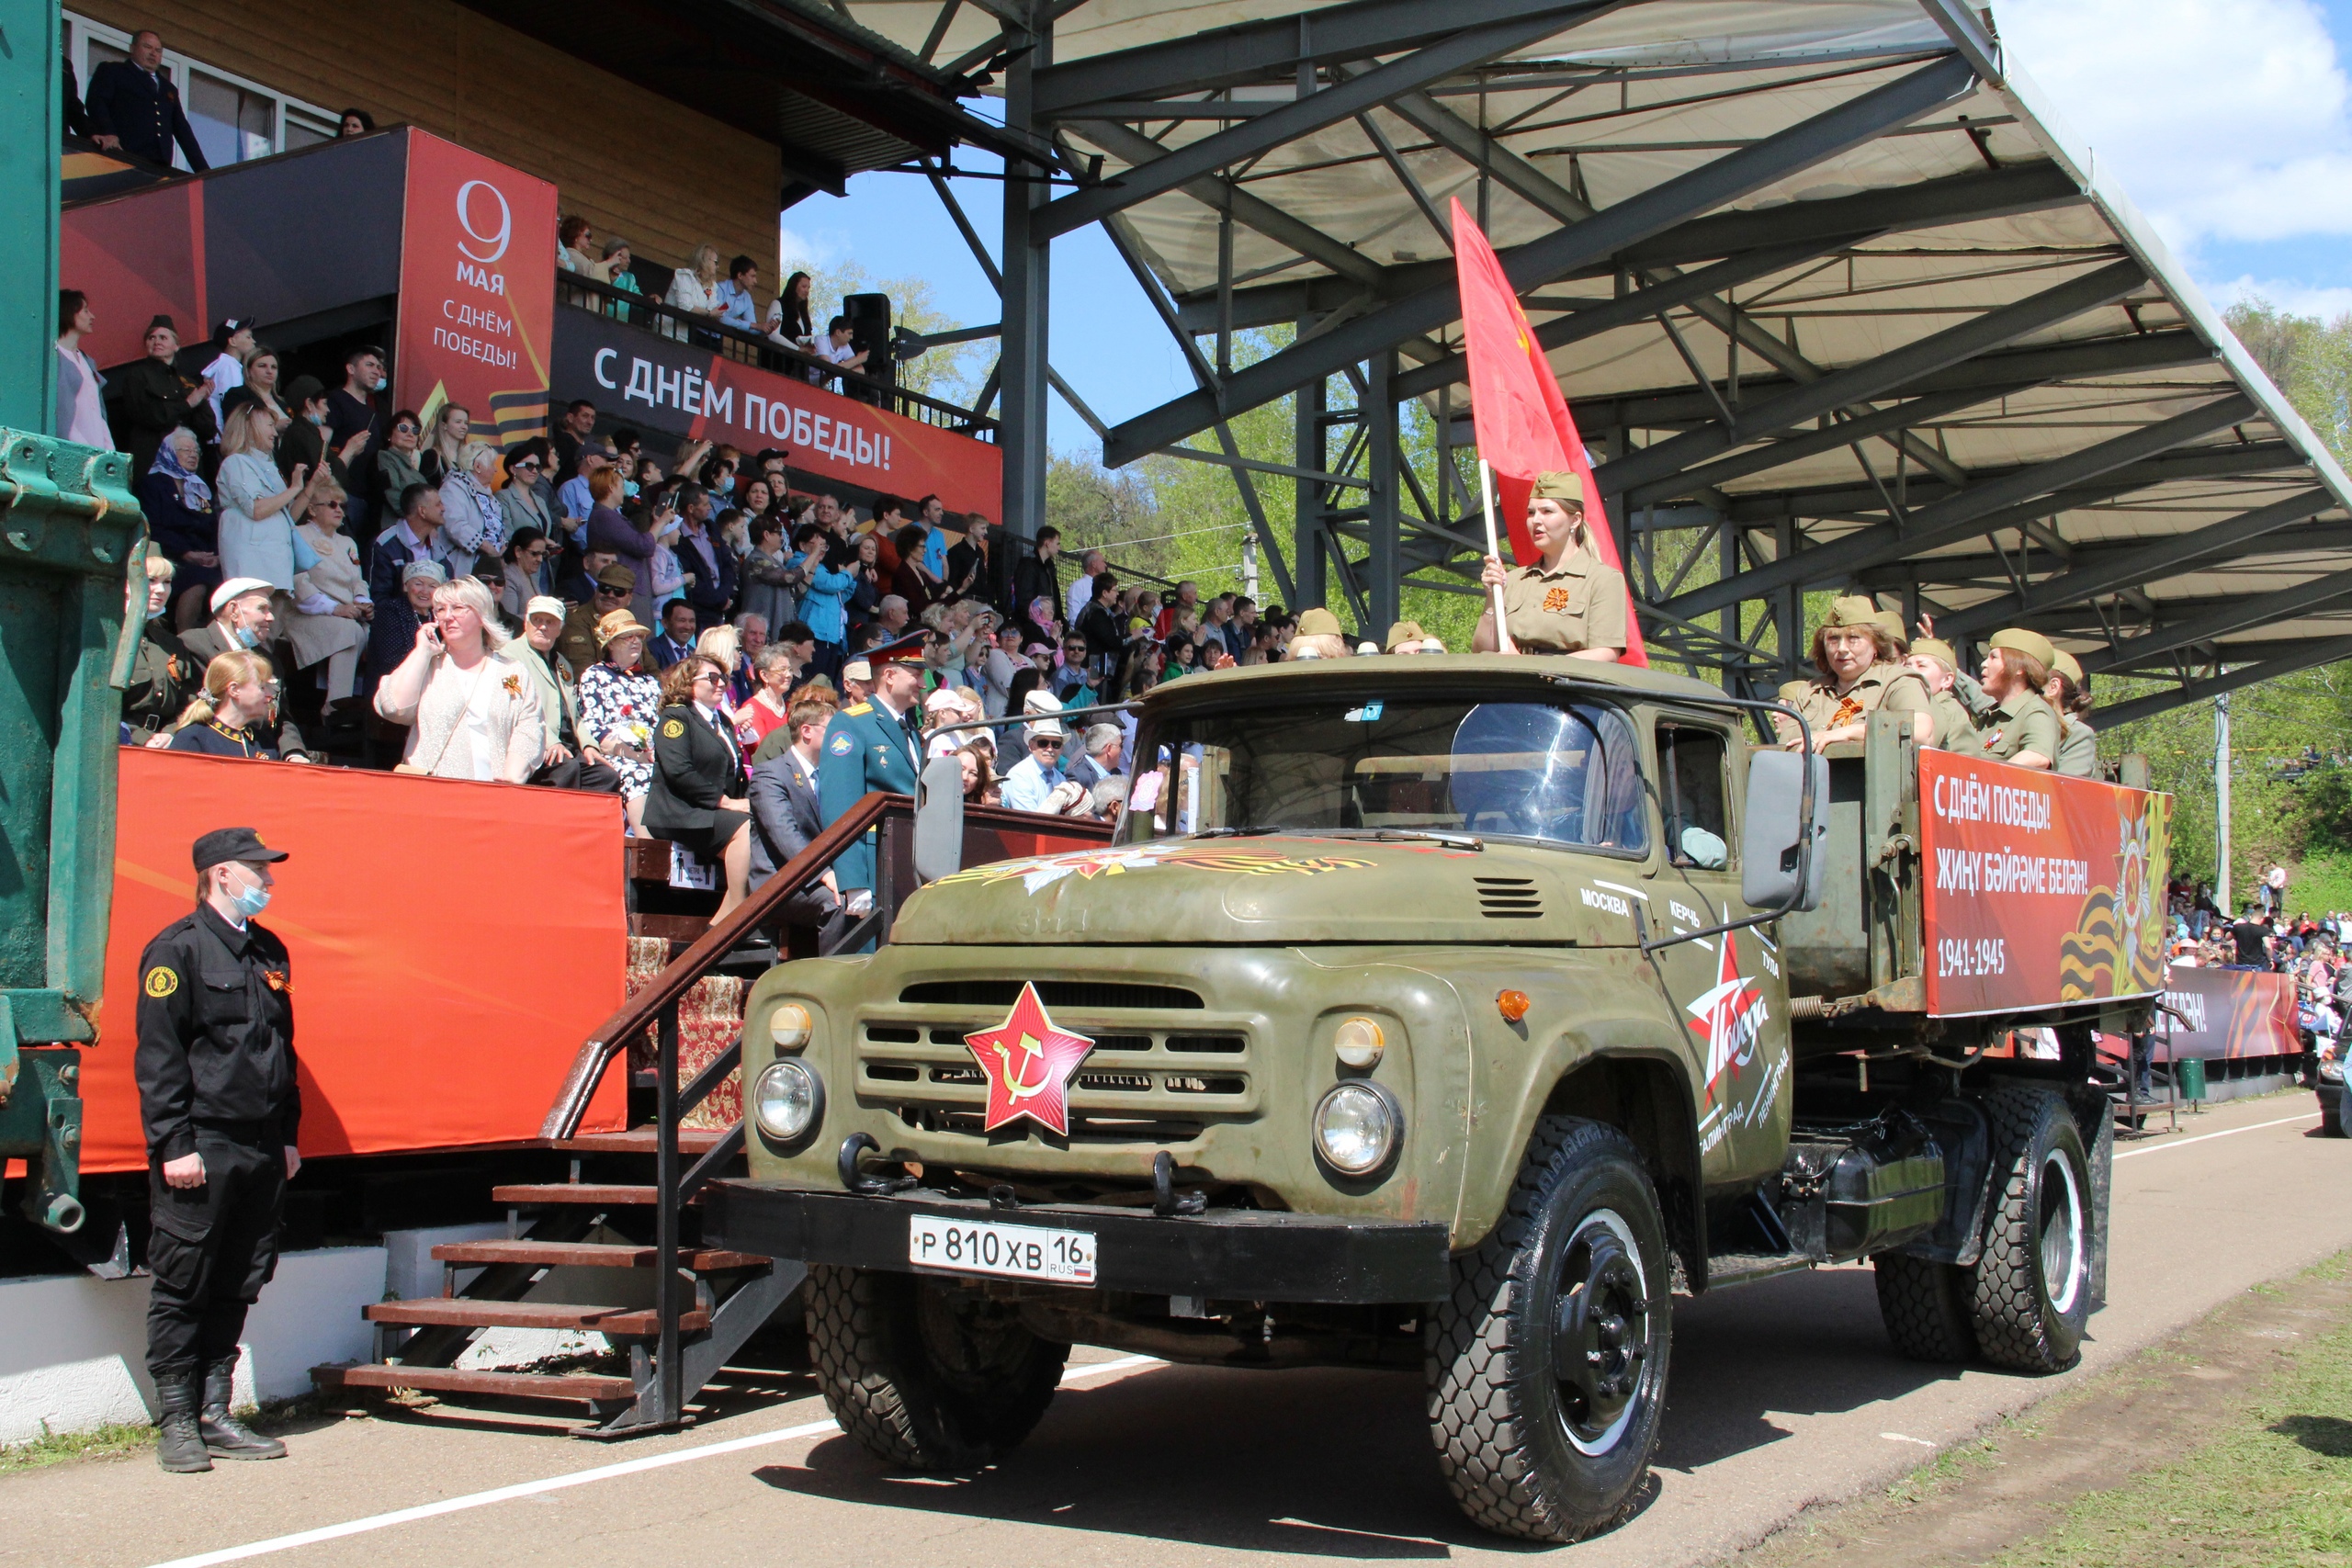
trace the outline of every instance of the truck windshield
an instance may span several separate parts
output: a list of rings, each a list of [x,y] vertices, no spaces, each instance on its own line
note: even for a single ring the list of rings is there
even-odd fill
[[[1133,840],[1208,831],[1452,831],[1640,853],[1648,846],[1635,732],[1622,711],[1602,703],[1493,702],[1419,695],[1279,705],[1178,716],[1146,725],[1124,838]]]

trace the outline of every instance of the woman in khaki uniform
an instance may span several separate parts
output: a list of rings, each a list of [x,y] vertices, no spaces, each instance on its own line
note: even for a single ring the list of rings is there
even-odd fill
[[[1558,655],[1616,663],[1628,644],[1626,584],[1623,574],[1600,561],[1588,547],[1581,486],[1574,473],[1555,471],[1538,476],[1528,504],[1527,523],[1543,559],[1537,564],[1511,570],[1496,557],[1487,558],[1481,581],[1489,587],[1501,586],[1509,633],[1519,653]],[[1491,606],[1480,621],[1474,637],[1474,651],[1498,650]]]
[[[1927,689],[1936,728],[1928,744],[1933,748],[1970,756],[1983,755],[1973,716],[1955,691],[1959,669],[1959,655],[1947,642],[1924,637],[1913,645],[1904,662]]]
[[[2060,719],[2061,733],[2060,750],[2055,758],[2055,771],[2068,776],[2089,778],[2098,776],[2097,733],[2086,720],[2095,706],[2086,688],[2086,678],[2078,661],[2065,650],[2055,650],[2049,680],[2043,688],[2043,695]]]
[[[1996,705],[1979,730],[1986,756],[2020,767],[2045,770],[2052,768],[2061,748],[2059,718],[2039,694],[2048,683],[2056,650],[2042,635],[2022,628],[2004,628],[1990,638],[1981,677],[1984,693]]]
[[[1791,687],[1782,687],[1783,699],[1804,715],[1816,750],[1832,743],[1862,739],[1869,714],[1882,707],[1913,716],[1914,736],[1924,744],[1934,734],[1935,723],[1926,690],[1916,676],[1896,663],[1903,644],[1899,634],[1868,597],[1851,596],[1838,598],[1813,643],[1813,660],[1819,675],[1791,694]],[[1781,745],[1792,749],[1802,743],[1797,724],[1777,714],[1774,722]]]

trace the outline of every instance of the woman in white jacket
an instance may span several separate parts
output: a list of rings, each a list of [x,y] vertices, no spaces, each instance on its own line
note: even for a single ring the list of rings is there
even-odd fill
[[[544,760],[544,728],[536,683],[499,652],[508,640],[486,586],[472,577],[461,577],[434,590],[432,621],[419,627],[414,648],[405,660],[383,679],[375,696],[376,711],[391,723],[413,726],[398,771],[446,778],[517,784],[526,782]]]

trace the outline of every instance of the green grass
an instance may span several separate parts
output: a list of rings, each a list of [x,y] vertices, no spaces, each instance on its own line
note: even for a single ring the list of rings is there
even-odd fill
[[[2121,1487],[2086,1495],[2070,1507],[2063,1525],[1996,1558],[1996,1568],[2149,1568],[2153,1565],[2214,1565],[2221,1568],[2352,1564],[2352,1324],[2305,1338],[2290,1353],[2288,1364],[2259,1390],[2253,1403],[2220,1436]]]
[[[117,1424],[85,1432],[48,1435],[20,1444],[0,1447],[0,1476],[73,1461],[118,1457],[151,1448],[154,1441],[154,1427],[144,1424]]]

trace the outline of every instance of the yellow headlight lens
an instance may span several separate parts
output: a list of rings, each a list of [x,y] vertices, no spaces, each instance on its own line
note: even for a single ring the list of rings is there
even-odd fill
[[[1385,1035],[1377,1021],[1368,1017],[1357,1016],[1343,1020],[1335,1032],[1334,1043],[1336,1054],[1342,1064],[1351,1068],[1367,1069],[1375,1066],[1381,1058],[1385,1048]]]
[[[787,1002],[776,1006],[770,1014],[769,1030],[774,1047],[779,1051],[797,1051],[805,1047],[812,1038],[813,1021],[808,1008],[797,1003]]]

